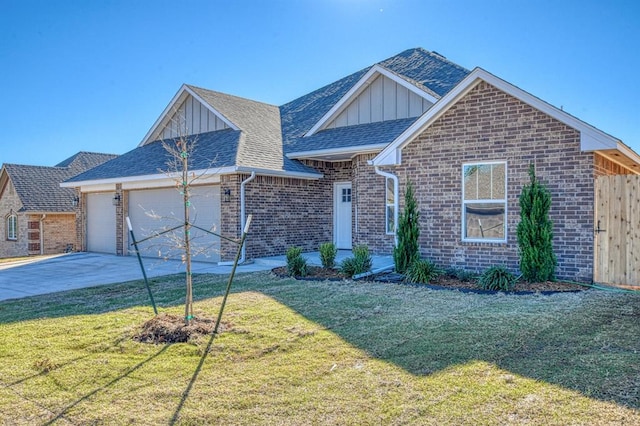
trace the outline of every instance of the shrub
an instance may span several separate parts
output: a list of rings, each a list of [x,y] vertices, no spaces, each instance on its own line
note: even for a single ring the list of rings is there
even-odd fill
[[[488,269],[479,277],[478,282],[480,287],[486,290],[508,291],[512,290],[515,284],[516,278],[513,274],[509,272],[505,266],[493,266]]]
[[[340,268],[341,272],[350,277],[370,271],[372,266],[372,261],[368,247],[365,245],[358,245],[353,248],[353,256],[346,259],[342,262]]]
[[[536,179],[533,163],[529,167],[530,184],[523,187],[519,200],[521,220],[517,227],[517,236],[520,259],[520,269],[525,280],[532,282],[541,282],[553,280],[557,262],[552,245],[553,234],[552,229],[552,223],[548,215],[551,203],[551,196],[549,190]]]
[[[322,243],[319,247],[320,254],[320,258],[323,268],[327,269],[331,269],[335,267],[335,260],[337,253],[337,249],[334,243],[326,242],[327,243]]]
[[[468,282],[472,281],[477,280],[478,276],[475,272],[470,271],[460,268],[448,268],[445,273],[449,276],[457,279],[463,282]]]
[[[412,283],[422,283],[427,284],[435,279],[442,274],[442,271],[432,262],[426,259],[418,259],[411,264],[406,272],[405,281]]]
[[[307,264],[306,260],[302,255],[302,248],[293,246],[287,249],[286,253],[287,265],[287,271],[290,276],[298,276],[303,277],[307,275]]]
[[[420,232],[418,222],[419,216],[419,212],[415,198],[412,184],[409,180],[405,193],[405,205],[404,210],[398,220],[397,239],[397,245],[394,249],[393,255],[396,272],[401,273],[405,273],[407,269],[414,261],[420,258],[418,240]]]

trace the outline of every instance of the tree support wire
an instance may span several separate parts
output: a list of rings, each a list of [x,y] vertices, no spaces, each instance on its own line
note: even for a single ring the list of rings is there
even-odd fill
[[[238,240],[228,238],[202,228],[192,225],[191,226],[234,243],[238,245],[238,249],[229,278],[218,316],[216,322],[213,334],[218,334],[219,326],[226,303],[230,291],[237,267],[253,216],[249,214],[240,239]],[[171,229],[153,235],[140,241],[136,241],[135,237],[129,217],[125,217],[129,231],[142,272],[144,279],[154,311],[157,316],[158,312],[149,284],[138,246],[138,242],[143,242],[150,239],[185,226],[186,225],[180,225]]]
[[[130,220],[127,215],[126,220],[127,224],[133,243],[135,250],[142,272],[144,279],[145,284],[153,307],[154,313],[157,317],[158,313],[157,308],[149,285],[146,273],[138,247],[138,244],[135,238]]]
[[[252,218],[252,214],[249,214],[241,237],[239,242],[235,242],[238,244],[238,250],[236,256],[228,282],[219,313],[216,321],[215,328],[213,334],[217,335],[223,312],[231,287],[232,283],[235,273],[242,251]]]

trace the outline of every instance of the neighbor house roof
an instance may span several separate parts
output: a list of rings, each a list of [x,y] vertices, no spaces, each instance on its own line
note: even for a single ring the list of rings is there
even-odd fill
[[[11,164],[4,164],[2,174],[10,179],[23,206],[21,211],[34,212],[49,212],[62,213],[74,211],[72,201],[75,193],[72,189],[60,187],[60,183],[72,177],[77,174],[117,157],[116,155],[98,153],[80,152],[53,167]]]

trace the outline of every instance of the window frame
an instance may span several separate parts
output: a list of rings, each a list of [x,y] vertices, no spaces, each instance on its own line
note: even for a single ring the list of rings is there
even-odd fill
[[[5,227],[6,225],[6,239],[9,241],[17,241],[18,233],[18,227],[17,214],[11,213],[6,216]],[[10,223],[13,222],[13,224]]]
[[[507,233],[508,229],[507,225],[508,209],[508,167],[506,159],[499,161],[482,161],[463,163],[461,169],[462,188],[461,199],[461,239],[463,242],[484,243],[490,243],[499,244],[507,242]],[[504,198],[500,199],[477,199],[465,200],[465,168],[472,166],[491,166],[493,165],[504,165]],[[467,204],[479,204],[477,203],[504,205],[503,238],[488,238],[466,237],[466,224],[467,220],[466,215],[466,208]],[[493,188],[493,181],[491,185]]]
[[[395,222],[395,208],[396,204],[395,183],[394,179],[390,177],[385,177],[384,200],[385,198],[385,235],[396,235],[396,229],[397,225]],[[389,185],[391,185],[392,191],[392,199],[390,202],[388,198]],[[392,226],[393,225],[391,230],[389,227],[391,221]]]

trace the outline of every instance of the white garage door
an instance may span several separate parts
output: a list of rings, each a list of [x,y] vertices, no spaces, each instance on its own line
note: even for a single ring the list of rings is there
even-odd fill
[[[116,211],[113,202],[113,193],[89,193],[87,196],[87,227],[86,231],[87,239],[87,251],[114,254],[116,253]]]
[[[160,189],[137,190],[129,192],[129,214],[136,240],[140,240],[174,227],[181,226],[184,222],[184,209],[182,196],[176,188],[164,188]],[[220,187],[211,185],[191,188],[191,195],[189,215],[191,223],[199,227],[219,233],[220,227]],[[180,259],[183,253],[181,246],[184,240],[184,229],[181,227],[176,230],[151,239],[139,244],[142,256]],[[194,260],[216,262],[220,260],[220,242],[219,238],[200,230],[192,228],[191,235],[192,253]],[[129,254],[134,254],[131,244]]]

